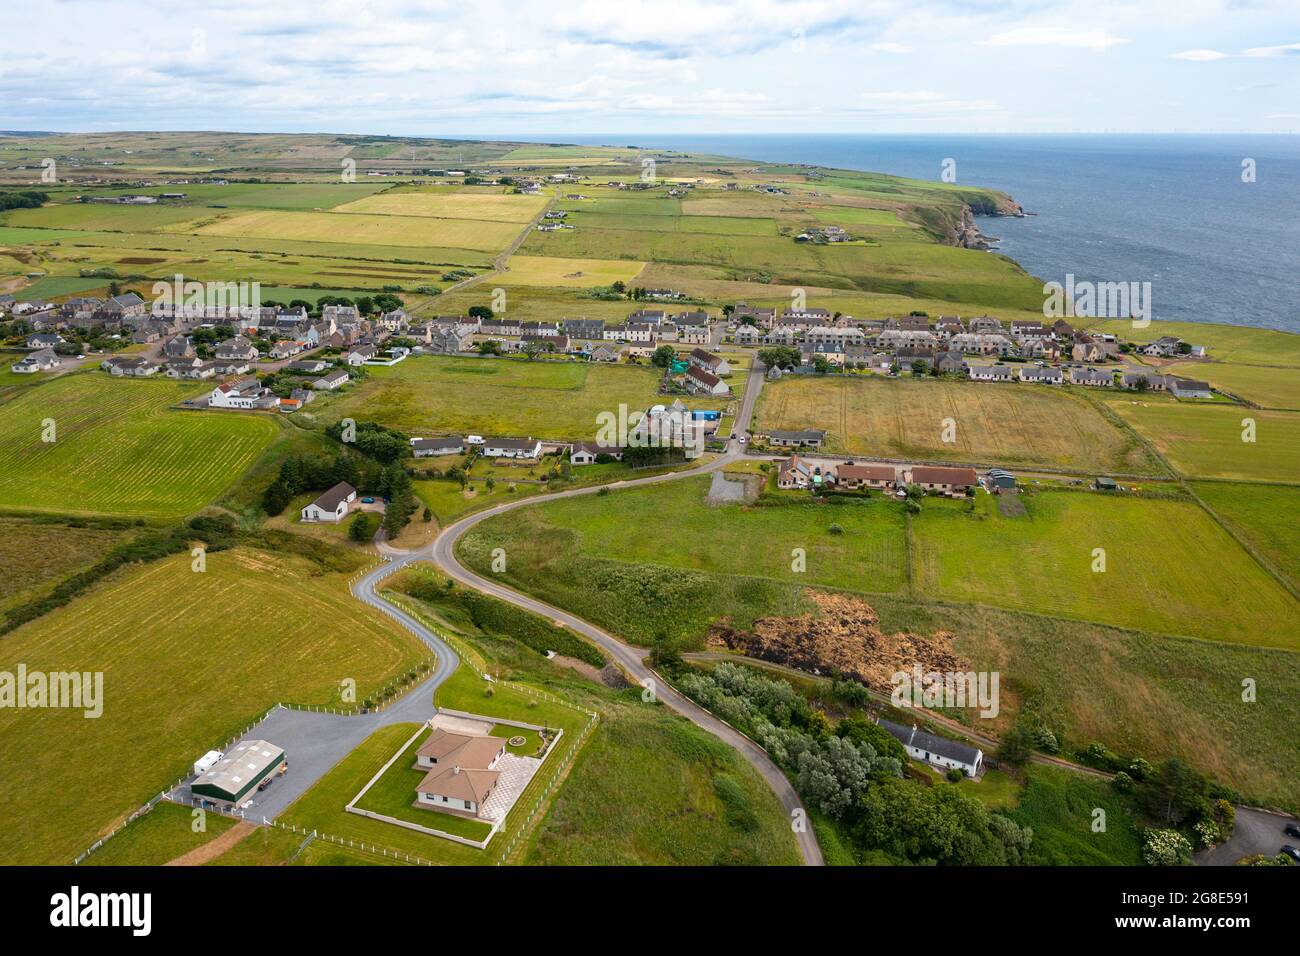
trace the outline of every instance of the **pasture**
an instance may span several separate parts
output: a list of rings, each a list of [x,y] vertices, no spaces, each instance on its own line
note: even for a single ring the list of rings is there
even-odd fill
[[[1084,397],[1069,391],[1019,383],[997,384],[944,380],[842,375],[821,377],[790,377],[764,386],[753,430],[817,428],[827,430],[830,450],[844,453],[906,459],[957,462],[1027,468],[1036,467],[1146,474],[1158,473],[1159,467],[1137,440],[1111,422]],[[955,443],[944,443],[945,421],[955,423]]]
[[[1162,372],[1196,380],[1207,381],[1216,389],[1226,392],[1265,408],[1292,410],[1300,410],[1300,369],[1234,364],[1219,362],[1190,361],[1173,363],[1162,368]]]
[[[391,191],[357,200],[335,207],[335,212],[476,220],[490,222],[523,224],[532,220],[548,204],[545,196],[507,195],[464,193]]]
[[[1300,650],[1300,604],[1193,502],[1104,495],[1079,491],[1047,491],[1022,496],[1028,515],[1016,518],[1001,517],[992,496],[978,495],[973,513],[963,503],[927,499],[920,514],[912,519],[914,579],[919,594],[938,600],[990,605],[1153,632],[1293,650]],[[1098,548],[1104,552],[1104,571],[1095,571]],[[1213,574],[1205,570],[1212,555]]]
[[[647,367],[616,366],[543,360],[428,357],[411,358],[393,367],[371,367],[365,380],[317,413],[331,421],[345,417],[373,421],[415,434],[481,434],[487,436],[528,436],[577,439],[594,438],[600,411],[617,413],[621,402],[637,413],[658,402],[656,373]],[[693,407],[716,407],[717,403],[691,399]]]
[[[1285,483],[1300,483],[1300,413],[1251,409],[1239,406],[1183,403],[1161,396],[1138,398],[1107,398],[1109,405],[1161,452],[1174,467],[1188,476]],[[1255,424],[1254,442],[1244,441],[1248,419]]]
[[[1198,481],[1191,483],[1195,493],[1221,518],[1295,584],[1300,588],[1300,522],[1294,518],[1300,513],[1300,487],[1295,486]]]
[[[1096,331],[1113,333],[1123,341],[1146,343],[1167,335],[1176,336],[1192,344],[1207,345],[1211,359],[1223,362],[1292,367],[1300,367],[1300,335],[1266,328],[1193,322],[1154,321],[1144,328],[1134,328],[1131,320],[1109,319],[1086,322],[1087,327]]]
[[[119,528],[87,526],[78,527],[46,520],[0,517],[0,567],[5,571],[0,577],[0,611],[36,597],[67,576],[97,561],[116,545],[132,536],[132,532]]]
[[[520,228],[517,224],[463,219],[439,219],[417,216],[373,215],[336,212],[259,211],[231,215],[192,229],[196,235],[339,243],[358,246],[385,245],[404,247],[451,247],[482,251],[501,251],[518,235]]]
[[[427,650],[407,632],[348,595],[345,574],[321,574],[316,564],[288,554],[239,549],[208,554],[205,572],[194,573],[188,553],[119,571],[82,597],[10,633],[0,645],[0,670],[13,671],[21,661],[30,671],[70,670],[103,672],[103,716],[88,720],[79,709],[0,710],[1,798],[11,819],[25,823],[0,829],[0,859],[26,863],[67,863],[118,819],[182,775],[198,754],[220,745],[276,703],[340,704],[343,678],[354,678],[360,700],[428,657]],[[87,766],[113,769],[98,780],[94,800],[86,799],[82,780]]]
[[[0,499],[8,508],[44,512],[118,514],[165,518],[190,514],[219,497],[251,465],[274,438],[281,424],[266,414],[170,410],[168,406],[202,391],[192,383],[182,384],[167,380],[122,381],[96,371],[64,376],[27,390],[0,407]]]

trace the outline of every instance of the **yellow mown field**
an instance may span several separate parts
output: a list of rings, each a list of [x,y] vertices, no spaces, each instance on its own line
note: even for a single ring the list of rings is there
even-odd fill
[[[196,234],[234,237],[327,242],[344,244],[406,246],[441,246],[492,252],[504,249],[518,234],[521,228],[518,224],[464,219],[441,219],[424,216],[370,215],[332,212],[258,211],[226,218],[198,229]]]
[[[478,220],[492,222],[527,223],[546,206],[547,199],[541,196],[414,192],[393,192],[369,196],[334,208],[333,212]]]
[[[612,260],[535,256],[512,256],[507,263],[508,272],[494,278],[497,283],[503,285],[558,286],[589,288],[611,284],[616,281],[631,282],[642,270],[647,263],[627,260]]]

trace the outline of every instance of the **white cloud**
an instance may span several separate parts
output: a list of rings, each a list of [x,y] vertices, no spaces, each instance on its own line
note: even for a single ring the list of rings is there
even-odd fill
[[[905,54],[913,52],[914,48],[907,44],[887,42],[872,43],[870,49],[874,52],[879,52],[893,54]]]
[[[1129,43],[1129,39],[1112,35],[1102,30],[1083,30],[1067,27],[1037,26],[1026,26],[1004,31],[979,42],[979,45],[1021,47],[1050,47],[1083,48],[1103,52],[1111,47]]]
[[[1214,61],[1225,59],[1228,55],[1218,51],[1207,49],[1194,49],[1171,54],[1170,58],[1174,59],[1198,62],[1203,62]]]
[[[1244,55],[1248,57],[1268,57],[1291,56],[1300,56],[1300,42],[1286,45],[1251,48],[1244,51]]]

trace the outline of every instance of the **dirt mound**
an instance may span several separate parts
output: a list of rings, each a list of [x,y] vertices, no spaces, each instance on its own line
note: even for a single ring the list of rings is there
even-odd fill
[[[806,671],[839,672],[863,682],[876,691],[888,692],[892,689],[891,676],[900,671],[909,671],[918,663],[924,672],[969,671],[969,665],[951,651],[953,633],[941,631],[929,636],[907,633],[884,634],[879,627],[879,617],[870,605],[858,598],[809,590],[804,595],[817,606],[817,613],[787,618],[758,618],[750,631],[738,630],[722,622],[712,627],[706,639],[709,646],[727,648],[750,656]]]

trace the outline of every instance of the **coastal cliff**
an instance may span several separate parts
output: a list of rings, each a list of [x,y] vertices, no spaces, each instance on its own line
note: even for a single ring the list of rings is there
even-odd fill
[[[983,233],[976,222],[976,216],[993,217],[1022,217],[1026,215],[1022,207],[1006,194],[995,193],[984,197],[972,197],[962,207],[960,218],[952,227],[948,236],[949,243],[960,247],[981,250],[989,250],[998,242],[997,238]]]

